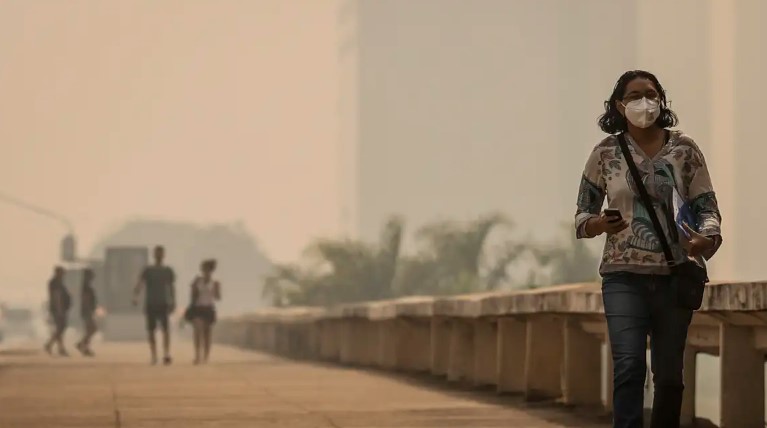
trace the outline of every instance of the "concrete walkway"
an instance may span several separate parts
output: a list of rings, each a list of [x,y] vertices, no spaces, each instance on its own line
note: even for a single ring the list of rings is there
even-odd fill
[[[491,393],[445,387],[427,378],[414,378],[324,365],[306,364],[220,347],[214,349],[213,362],[206,366],[192,366],[189,344],[179,344],[175,364],[169,367],[149,367],[147,348],[142,344],[111,344],[97,347],[98,358],[51,358],[38,352],[0,352],[0,427],[5,428],[147,428],[151,427],[186,428],[206,427],[229,428],[388,428],[513,427],[517,428],[570,427],[595,428],[609,426],[590,418],[584,419],[558,408],[526,406],[514,398],[498,397]]]

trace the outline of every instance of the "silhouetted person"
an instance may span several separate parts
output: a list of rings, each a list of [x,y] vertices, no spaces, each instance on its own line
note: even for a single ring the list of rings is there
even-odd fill
[[[169,316],[175,309],[175,274],[171,268],[163,264],[165,252],[161,245],[154,248],[154,264],[145,268],[141,274],[134,292],[134,305],[138,305],[138,296],[144,288],[146,324],[148,332],[148,338],[151,351],[152,364],[157,364],[157,353],[155,335],[155,331],[159,325],[162,331],[163,337],[164,364],[169,365],[172,361],[170,354],[170,343]]]
[[[196,277],[191,285],[191,295],[190,304],[184,317],[193,324],[194,334],[195,364],[200,364],[208,361],[212,342],[212,327],[216,320],[215,302],[221,298],[221,286],[219,282],[214,280],[212,275],[216,268],[216,260],[206,260],[201,263],[201,275]]]
[[[54,270],[53,278],[48,282],[49,308],[50,315],[53,323],[53,333],[49,340],[45,346],[45,350],[48,354],[52,354],[52,348],[55,343],[58,348],[58,354],[61,356],[68,356],[63,341],[64,334],[67,328],[68,322],[68,312],[71,306],[71,297],[64,283],[65,270],[58,265]]]
[[[97,306],[97,299],[92,284],[95,275],[91,269],[86,269],[83,273],[83,279],[81,291],[81,305],[80,303],[81,316],[85,330],[84,336],[77,345],[77,349],[85,356],[93,356],[94,354],[90,346],[92,337],[94,336],[97,330],[95,319],[95,314]]]

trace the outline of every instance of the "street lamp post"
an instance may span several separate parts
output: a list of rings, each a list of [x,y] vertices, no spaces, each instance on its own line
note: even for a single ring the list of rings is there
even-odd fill
[[[50,210],[27,202],[0,192],[0,201],[34,213],[57,221],[65,227],[67,233],[62,240],[60,249],[62,261],[69,262],[73,262],[77,261],[76,244],[76,240],[74,232],[74,228],[72,222],[64,216],[60,214]]]

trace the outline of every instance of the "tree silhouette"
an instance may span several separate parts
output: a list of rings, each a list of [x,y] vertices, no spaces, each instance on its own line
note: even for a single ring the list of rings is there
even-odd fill
[[[371,244],[357,240],[321,239],[308,246],[301,264],[278,264],[264,279],[264,296],[277,306],[296,305],[324,305],[382,299],[410,295],[446,295],[495,290],[512,284],[509,271],[511,265],[518,262],[523,255],[529,256],[534,267],[529,270],[523,286],[534,287],[557,283],[591,281],[595,279],[596,258],[583,242],[573,240],[542,245],[531,241],[519,242],[506,238],[494,246],[490,246],[490,237],[494,230],[501,228],[510,229],[512,223],[501,214],[490,214],[469,222],[442,221],[426,225],[416,232],[417,251],[411,255],[400,255],[404,227],[401,218],[394,217],[384,225],[379,243]]]
[[[507,268],[525,249],[522,245],[507,241],[494,252],[500,253],[494,262],[486,269],[487,273],[482,276],[484,258],[487,254],[487,241],[492,231],[501,226],[511,227],[511,223],[505,216],[498,214],[491,214],[465,224],[449,221],[440,222],[428,225],[419,230],[416,236],[423,247],[417,256],[403,258],[396,284],[397,293],[403,295],[428,294],[439,295],[465,293],[495,289],[508,279]]]
[[[311,244],[305,253],[308,267],[301,268],[297,265],[277,265],[264,280],[264,292],[266,297],[279,306],[289,305],[322,305],[369,300],[377,300],[392,297],[392,283],[397,267],[404,225],[400,218],[393,217],[384,226],[380,241],[377,246],[354,240],[320,239]]]
[[[556,284],[590,282],[596,281],[598,277],[598,257],[588,247],[585,241],[576,239],[570,225],[563,225],[567,239],[547,245],[530,245],[531,250],[536,257],[541,267],[548,269],[550,273],[547,284]]]

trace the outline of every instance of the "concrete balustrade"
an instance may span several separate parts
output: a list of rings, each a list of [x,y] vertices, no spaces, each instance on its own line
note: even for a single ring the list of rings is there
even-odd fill
[[[611,391],[602,399],[603,372],[612,373],[600,288],[598,284],[573,284],[525,291],[445,297],[415,297],[326,308],[293,308],[264,310],[246,316],[222,319],[216,333],[218,341],[295,358],[323,360],[344,364],[414,372],[428,372],[452,382],[496,389],[500,393],[521,394],[529,400],[557,400],[567,405],[611,407]],[[764,427],[764,362],[767,351],[767,282],[709,284],[702,308],[694,316],[688,337],[684,374],[686,385],[682,416],[684,423],[691,423],[695,416],[695,387],[696,357],[699,353],[721,356],[721,422],[723,427]],[[605,345],[608,349],[608,358],[602,358]]]

